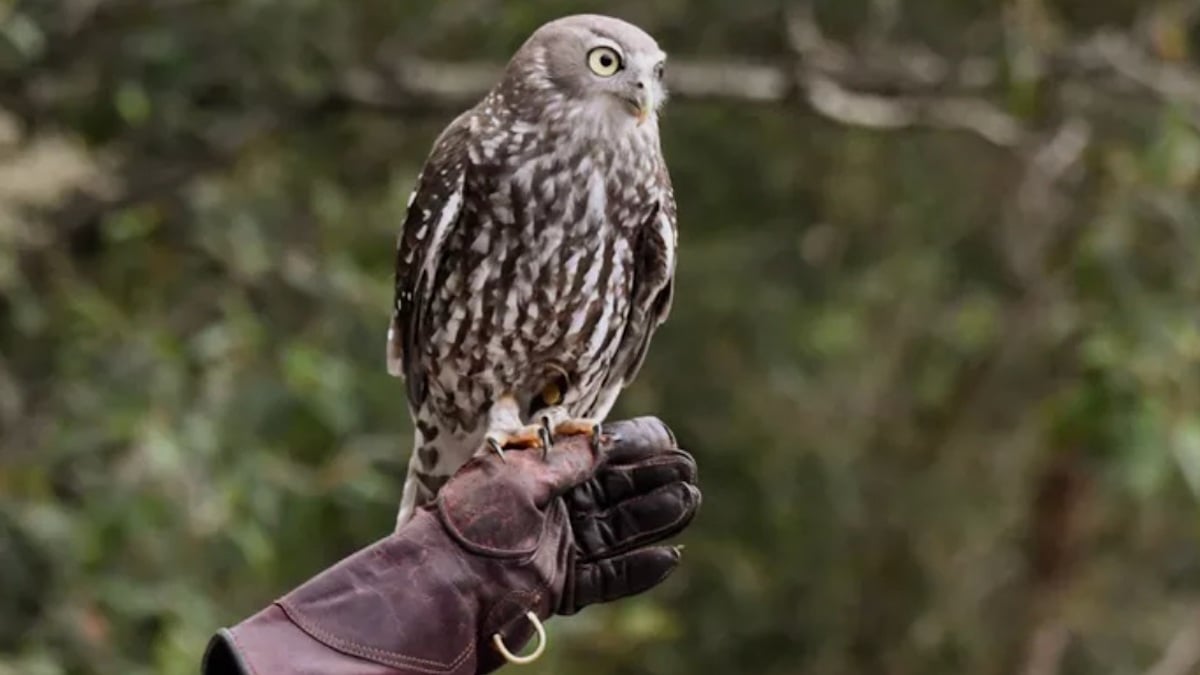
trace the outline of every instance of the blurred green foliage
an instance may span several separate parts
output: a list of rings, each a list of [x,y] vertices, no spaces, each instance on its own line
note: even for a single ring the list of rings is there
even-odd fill
[[[1200,269],[1200,112],[1196,4],[1166,0],[822,0],[813,13],[851,86],[857,66],[936,62],[986,74],[907,92],[902,79],[860,78],[862,93],[888,100],[961,102],[901,128],[866,128],[794,95],[770,102],[679,94],[662,122],[680,208],[681,258],[675,309],[618,414],[660,414],[700,461],[705,501],[677,576],[646,596],[553,622],[550,654],[529,673],[1067,673],[1192,672],[1200,655],[1173,667],[1200,642]],[[194,673],[208,636],[391,528],[410,436],[402,386],[382,369],[393,243],[416,172],[436,134],[461,106],[412,92],[387,106],[359,105],[338,88],[354,72],[389,73],[426,60],[502,62],[542,21],[577,10],[605,11],[643,24],[679,62],[768,64],[789,72],[799,61],[785,25],[801,3],[721,0],[502,3],[497,0],[0,0],[0,675]],[[1017,123],[1018,141],[1000,144],[944,115],[985,106]]]

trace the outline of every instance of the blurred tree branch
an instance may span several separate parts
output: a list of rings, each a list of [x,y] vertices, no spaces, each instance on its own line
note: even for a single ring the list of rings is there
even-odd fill
[[[855,48],[828,39],[821,31],[810,2],[796,2],[785,14],[784,26],[791,64],[760,64],[732,61],[672,60],[668,76],[673,96],[685,100],[723,100],[762,104],[803,100],[813,112],[845,125],[888,130],[921,127],[964,131],[998,147],[1021,149],[1037,144],[1027,122],[990,99],[1006,85],[1006,64],[1001,57],[972,56],[951,60],[922,45],[891,43],[881,36]],[[324,93],[301,105],[313,110],[358,109],[404,114],[465,107],[487,91],[503,68],[501,64],[482,62],[444,62],[407,58],[402,61],[352,68],[335,77]],[[1101,32],[1042,56],[1038,76],[1059,79],[1105,79],[1109,92],[1119,95],[1143,92],[1187,104],[1195,125],[1200,126],[1200,73],[1188,65],[1163,62],[1149,55],[1125,34]],[[47,79],[74,60],[94,58],[91,50],[127,18],[138,16],[139,3],[72,2],[49,41],[49,48],[36,60],[0,78],[0,104],[34,123],[53,122],[56,98],[65,94]],[[178,0],[156,3],[157,10],[185,14],[204,3]],[[276,107],[281,102],[266,100],[261,105]],[[296,107],[294,100],[282,105]]]
[[[1006,66],[1000,58],[974,56],[952,61],[923,46],[873,42],[870,48],[855,50],[824,37],[808,4],[802,2],[786,14],[787,41],[797,62],[792,66],[678,59],[671,62],[667,78],[673,97],[681,99],[741,101],[753,104],[784,103],[799,96],[815,112],[844,125],[882,129],[929,128],[957,130],[973,134],[993,145],[1017,149],[1039,144],[1024,121],[987,97],[1004,87]],[[1190,66],[1156,60],[1125,34],[1102,31],[1045,56],[1040,76],[1060,80],[1099,80],[1112,95],[1126,96],[1134,92],[1149,92],[1164,100],[1187,102],[1195,125],[1200,126],[1200,73]],[[402,67],[353,70],[342,79],[332,96],[343,103],[387,111],[410,112],[415,106],[456,107],[468,105],[485,93],[502,70],[501,64],[438,62],[406,59]]]

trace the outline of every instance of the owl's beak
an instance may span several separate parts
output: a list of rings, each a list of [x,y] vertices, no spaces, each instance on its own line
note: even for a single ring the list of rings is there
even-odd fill
[[[653,111],[652,105],[647,102],[643,102],[636,113],[637,123],[639,126],[645,122],[651,115]]]
[[[638,126],[642,124],[654,113],[655,105],[653,90],[649,84],[643,81],[639,81],[631,95],[627,100],[631,107],[632,114],[636,117]]]

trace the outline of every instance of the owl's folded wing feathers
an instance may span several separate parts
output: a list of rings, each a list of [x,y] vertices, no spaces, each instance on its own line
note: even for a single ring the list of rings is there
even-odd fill
[[[422,170],[408,207],[404,224],[396,245],[394,305],[387,341],[387,367],[390,374],[406,379],[410,405],[415,408],[424,398],[425,390],[424,374],[416,371],[418,359],[413,346],[420,343],[421,313],[429,299],[443,244],[458,223],[462,211],[464,182],[469,160],[467,150],[469,128],[466,113],[447,128],[437,140]]]
[[[620,386],[627,385],[634,379],[644,360],[653,334],[666,319],[670,311],[673,295],[677,240],[676,217],[676,205],[669,175],[664,165],[658,175],[659,198],[653,215],[643,226],[639,238],[629,317],[619,348],[615,373],[621,376]]]

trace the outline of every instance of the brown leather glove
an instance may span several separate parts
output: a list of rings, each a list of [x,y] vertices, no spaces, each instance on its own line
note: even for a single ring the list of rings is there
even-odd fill
[[[689,523],[700,503],[694,459],[676,447],[669,430],[657,419],[643,418],[606,425],[599,449],[583,436],[559,440],[544,461],[539,450],[514,451],[473,459],[444,486],[435,505],[421,511],[396,533],[355,553],[245,621],[214,636],[205,655],[204,673],[371,675],[406,673],[486,673],[505,663],[493,642],[497,634],[512,650],[527,642],[535,629],[526,612],[545,618],[645,591],[663,581],[680,561],[678,548],[651,545],[677,533]]]

